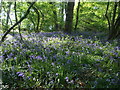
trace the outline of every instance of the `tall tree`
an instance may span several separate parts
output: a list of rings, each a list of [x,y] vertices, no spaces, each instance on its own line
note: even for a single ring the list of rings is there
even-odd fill
[[[8,26],[9,21],[10,17],[9,13],[10,15],[10,13],[12,2],[8,2],[8,7],[6,20],[5,30],[8,30],[9,27]],[[5,10],[5,9],[4,8],[4,10]]]
[[[15,14],[15,18],[17,24],[18,21],[17,15],[16,4],[16,0],[14,6]],[[19,33],[21,40],[22,41],[23,41],[21,33],[20,23],[18,26]],[[13,35],[14,35],[14,34],[13,33]]]
[[[59,12],[60,19],[59,28],[61,30],[63,30],[65,22],[64,18],[66,14],[65,12],[66,10],[66,5],[67,3],[66,2],[62,2],[61,4],[60,2],[60,10],[59,8],[60,12],[59,10],[60,14]]]
[[[80,0],[79,0],[77,8],[76,17],[76,21],[74,30],[78,29],[77,28],[79,18],[79,14],[80,4]]]
[[[64,31],[68,33],[71,33],[73,28],[73,14],[74,6],[74,2],[68,2],[66,14],[66,18],[65,27]]]
[[[108,2],[106,10],[106,14],[105,15],[107,19],[109,27],[109,35],[108,40],[117,38],[120,34],[120,27],[119,29],[120,25],[120,1],[118,2],[114,2],[114,5],[113,12],[111,16],[112,17],[108,17],[107,13],[109,8],[109,2]],[[112,18],[112,19],[111,20],[111,18]]]
[[[56,30],[58,30],[58,21],[57,16],[57,12],[55,8],[55,3],[53,2],[49,2],[50,5],[51,3],[53,12],[54,18],[54,25],[55,23],[54,28]]]

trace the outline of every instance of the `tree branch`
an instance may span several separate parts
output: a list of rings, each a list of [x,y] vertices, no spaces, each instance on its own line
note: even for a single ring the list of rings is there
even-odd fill
[[[10,31],[16,26],[20,23],[26,18],[29,13],[31,8],[35,3],[37,0],[34,0],[36,1],[32,3],[27,10],[24,16],[17,22],[11,27],[6,31],[0,42],[0,46],[3,41],[4,43],[5,38]]]

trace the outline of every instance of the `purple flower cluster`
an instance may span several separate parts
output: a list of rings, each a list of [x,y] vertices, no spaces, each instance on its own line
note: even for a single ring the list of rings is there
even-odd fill
[[[85,78],[89,79],[89,77],[97,79],[99,79],[103,77],[107,77],[108,73],[110,78],[112,75],[111,71],[116,72],[118,69],[117,64],[119,60],[120,56],[120,47],[116,46],[117,47],[111,46],[113,45],[108,42],[102,45],[102,42],[98,40],[94,40],[90,37],[86,39],[87,38],[83,38],[83,34],[82,36],[70,36],[67,34],[63,34],[62,32],[58,32],[44,33],[40,32],[42,33],[36,33],[38,34],[33,33],[30,35],[23,35],[24,38],[26,38],[26,44],[24,43],[20,43],[16,41],[14,42],[13,43],[12,47],[10,46],[10,42],[4,46],[8,48],[6,49],[5,47],[4,53],[7,54],[7,62],[11,61],[10,62],[10,65],[5,65],[9,67],[9,66],[18,64],[18,67],[23,67],[20,69],[25,69],[31,72],[26,74],[30,80],[31,77],[28,76],[31,76],[38,81],[42,78],[45,77],[45,81],[46,80],[52,84],[55,82],[59,81],[61,78],[66,80],[65,81],[69,83],[74,83],[74,80],[71,80],[70,77],[75,76],[75,80],[78,77]],[[107,78],[105,82],[111,82],[111,84],[115,84],[116,83],[115,79],[111,79]],[[21,77],[25,77],[25,74],[26,73],[20,72],[16,72],[17,76]],[[98,85],[99,81],[95,80],[93,84],[95,84],[92,86],[96,87]],[[11,50],[6,50],[8,49],[9,46]],[[119,83],[120,79],[116,82]],[[0,56],[1,59],[3,57],[1,56]],[[87,34],[88,36],[88,33],[84,33]],[[16,68],[12,69],[15,70],[15,69]],[[45,62],[40,62],[43,61]],[[63,77],[66,76],[68,77]],[[52,79],[54,78],[55,80]]]
[[[20,77],[24,77],[25,76],[23,72],[17,72],[16,74]]]

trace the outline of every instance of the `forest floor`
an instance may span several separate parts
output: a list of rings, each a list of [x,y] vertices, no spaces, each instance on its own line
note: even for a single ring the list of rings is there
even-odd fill
[[[9,34],[5,41],[2,45],[2,52],[3,52],[1,56],[2,58],[1,64],[2,64],[3,85],[8,85],[10,89],[11,88],[30,88],[34,87],[47,88],[119,88],[120,82],[120,48],[118,40],[113,40],[112,42],[108,42],[106,37],[108,36],[104,33],[83,32],[77,33],[72,33],[71,35],[63,33],[64,32],[47,32],[33,33],[29,34],[24,32],[23,34],[22,32],[22,37],[24,41],[21,41],[20,38],[19,34],[15,34],[13,37],[13,34]]]

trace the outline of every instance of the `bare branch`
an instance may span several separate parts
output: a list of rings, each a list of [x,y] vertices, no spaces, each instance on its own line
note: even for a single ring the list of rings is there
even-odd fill
[[[26,18],[29,13],[32,6],[34,5],[37,0],[35,0],[35,2],[32,2],[28,9],[27,10],[24,16],[17,22],[6,31],[0,42],[0,46],[3,41],[4,43],[5,38],[10,31],[16,26],[20,23]]]

